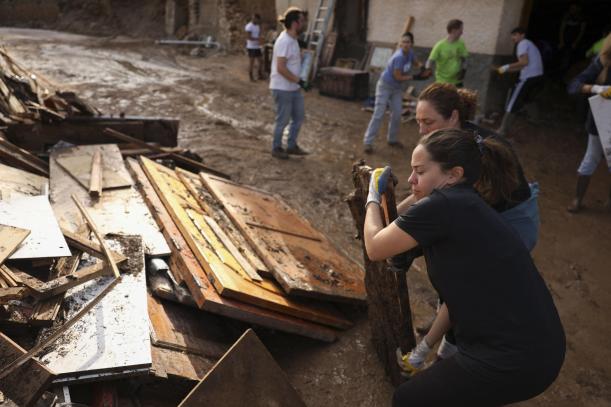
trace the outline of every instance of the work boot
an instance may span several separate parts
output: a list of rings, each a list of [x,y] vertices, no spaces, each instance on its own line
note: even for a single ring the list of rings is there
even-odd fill
[[[498,134],[503,137],[507,137],[508,130],[512,127],[516,120],[516,116],[515,113],[506,112],[503,118],[500,126],[496,132]]]
[[[391,147],[399,149],[403,149],[404,147],[404,145],[399,141],[388,141],[387,144]]]
[[[291,147],[287,148],[286,153],[290,155],[297,155],[304,156],[310,154],[310,153],[302,149],[297,145],[293,146],[295,147]]]
[[[285,150],[281,147],[277,147],[272,150],[272,157],[278,158],[281,159],[287,159],[290,157],[289,156]]]
[[[583,175],[579,175],[577,179],[576,191],[576,195],[574,199],[567,209],[568,212],[573,213],[577,213],[583,208],[582,203],[584,197],[589,185],[590,180],[590,176]]]
[[[372,154],[373,152],[373,148],[371,144],[365,144],[363,148],[364,153],[368,154]]]

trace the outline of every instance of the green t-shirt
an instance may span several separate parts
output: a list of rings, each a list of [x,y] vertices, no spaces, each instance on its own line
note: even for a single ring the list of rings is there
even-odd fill
[[[599,54],[602,48],[604,41],[607,37],[603,37],[603,38],[593,44],[590,49],[586,52],[586,57],[589,57],[594,56]]]
[[[435,62],[435,72],[436,82],[443,83],[449,83],[456,84],[460,82],[458,76],[461,69],[461,59],[468,57],[468,52],[462,39],[456,41],[451,43],[446,39],[442,39],[435,44],[429,56],[429,59]]]

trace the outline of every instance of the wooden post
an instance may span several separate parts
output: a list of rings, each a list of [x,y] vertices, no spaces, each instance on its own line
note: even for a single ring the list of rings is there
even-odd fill
[[[367,293],[369,321],[371,326],[372,340],[378,356],[391,380],[394,385],[398,385],[402,380],[399,367],[396,360],[396,350],[399,346],[404,353],[411,350],[415,345],[406,276],[406,272],[411,263],[404,254],[398,256],[389,261],[370,261],[367,255],[363,238],[363,232],[365,216],[365,205],[368,192],[368,187],[372,169],[362,161],[353,165],[352,173],[355,189],[347,199],[357,230],[357,238],[361,239],[365,268],[365,286]],[[390,182],[383,200],[384,205],[382,218],[392,222],[397,216],[397,212],[394,191],[394,182]]]
[[[101,151],[97,150],[94,154],[92,160],[89,188],[89,194],[93,197],[97,198],[101,197],[102,193],[103,185],[103,175],[102,158]]]

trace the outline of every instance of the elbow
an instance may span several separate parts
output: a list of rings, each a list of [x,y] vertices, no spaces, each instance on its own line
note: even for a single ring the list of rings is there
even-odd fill
[[[365,245],[367,256],[368,257],[370,261],[380,261],[385,259],[376,241],[372,238],[366,238],[365,241]]]

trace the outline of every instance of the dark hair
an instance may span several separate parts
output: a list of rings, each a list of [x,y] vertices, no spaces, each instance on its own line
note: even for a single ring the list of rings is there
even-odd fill
[[[253,16],[253,20],[256,19],[261,19],[261,18],[260,14],[256,13],[254,13]]]
[[[474,186],[483,199],[490,205],[494,205],[503,200],[511,200],[511,195],[519,185],[518,164],[515,154],[509,145],[491,137],[478,141],[477,136],[470,132],[457,129],[441,129],[424,136],[420,139],[419,144],[423,146],[431,156],[431,160],[439,164],[443,170],[447,171],[455,167],[463,167],[465,183]]]
[[[414,41],[414,37],[412,33],[410,32],[406,32],[402,34],[401,38],[406,37],[410,38],[410,39],[413,45]]]
[[[293,22],[298,22],[301,15],[305,15],[303,11],[303,10],[296,8],[290,8],[280,20],[284,25],[286,29],[290,29]]]
[[[520,34],[524,35],[526,34],[526,30],[524,28],[520,27],[515,27],[511,32],[511,34]]]
[[[446,119],[449,119],[454,109],[458,111],[461,128],[466,121],[474,118],[477,106],[477,91],[462,88],[458,89],[455,85],[446,83],[433,83],[425,88],[419,95],[418,100],[429,102],[438,113]]]
[[[457,19],[453,19],[449,21],[447,25],[447,32],[449,33],[454,30],[459,29],[463,26],[463,22],[461,20]]]

